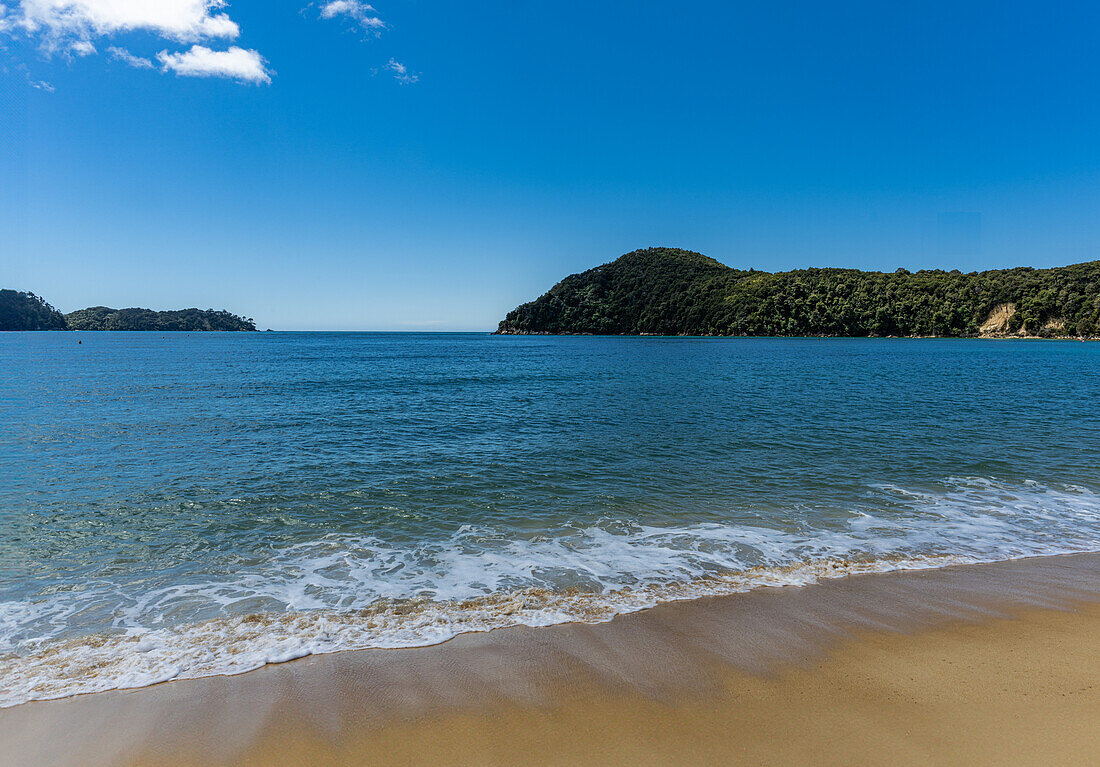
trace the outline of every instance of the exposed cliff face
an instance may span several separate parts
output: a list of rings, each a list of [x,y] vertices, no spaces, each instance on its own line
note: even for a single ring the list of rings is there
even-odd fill
[[[981,325],[979,330],[982,335],[987,336],[1007,335],[1010,331],[1010,324],[1012,319],[1016,313],[1016,305],[1013,303],[1003,303],[994,307],[987,318]]]
[[[1053,338],[1067,336],[1065,317],[1053,317],[1044,322],[1036,333],[1027,324],[1021,323],[1014,329],[1013,319],[1018,312],[1015,303],[1005,303],[995,306],[979,329],[981,336],[989,338]]]
[[[498,334],[574,334],[792,336],[1090,337],[1100,335],[1100,261],[1050,269],[1021,268],[973,273],[931,271],[882,273],[843,269],[809,269],[778,273],[733,269],[699,253],[670,248],[652,248],[631,252],[608,264],[566,277],[542,296],[511,311],[499,325]]]

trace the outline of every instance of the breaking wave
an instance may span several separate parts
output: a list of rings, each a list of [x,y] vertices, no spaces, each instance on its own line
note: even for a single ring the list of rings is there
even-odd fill
[[[884,485],[871,488],[867,502],[831,521],[790,523],[783,527],[713,522],[660,526],[609,519],[588,527],[568,527],[525,537],[500,527],[467,525],[448,537],[430,541],[385,540],[374,536],[331,535],[277,549],[267,559],[227,576],[184,582],[143,592],[131,586],[89,583],[81,590],[30,601],[0,601],[0,706],[98,691],[144,686],[172,679],[239,673],[311,654],[353,649],[410,647],[438,643],[462,633],[519,625],[542,626],[574,621],[599,622],[669,601],[736,593],[763,586],[803,585],[850,574],[1004,560],[1022,557],[1100,550],[1100,496],[1085,487],[999,482],[978,478],[951,478],[932,491]],[[110,631],[74,636],[72,626],[90,612],[109,616]]]

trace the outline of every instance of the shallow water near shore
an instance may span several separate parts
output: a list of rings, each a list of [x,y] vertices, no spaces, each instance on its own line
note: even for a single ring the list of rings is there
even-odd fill
[[[0,336],[0,475],[0,705],[188,677],[235,672],[320,651],[431,644],[463,632],[508,626],[600,620],[667,601],[873,571],[1100,549],[1100,344],[1011,341],[495,337],[479,334],[39,334]]]

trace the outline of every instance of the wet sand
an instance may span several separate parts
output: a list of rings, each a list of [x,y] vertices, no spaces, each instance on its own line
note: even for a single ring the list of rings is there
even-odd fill
[[[0,765],[437,765],[860,764],[1091,764],[1100,752],[1100,555],[1085,554],[913,572],[854,576],[813,586],[759,589],[746,594],[669,604],[600,624],[508,629],[459,637],[436,647],[348,652],[316,656],[240,675],[173,682],[137,690],[96,694],[0,709]]]

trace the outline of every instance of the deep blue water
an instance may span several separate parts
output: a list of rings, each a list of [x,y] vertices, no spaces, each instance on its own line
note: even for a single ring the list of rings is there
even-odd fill
[[[801,582],[846,571],[1100,549],[1100,343],[1034,341],[497,337],[480,334],[294,334],[11,333],[0,336],[0,704],[79,691],[251,668],[259,663],[344,647],[418,645],[474,628],[606,617],[667,599],[742,589],[763,582]]]

